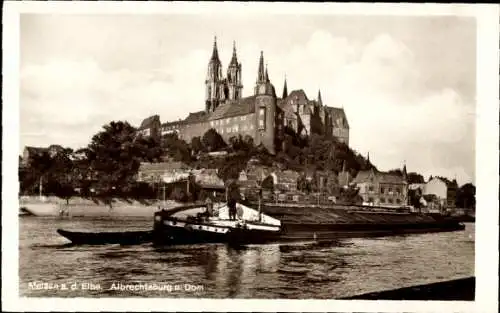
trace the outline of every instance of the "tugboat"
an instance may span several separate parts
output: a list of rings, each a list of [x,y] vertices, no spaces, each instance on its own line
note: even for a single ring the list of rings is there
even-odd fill
[[[211,203],[197,205],[183,206],[167,210],[163,210],[155,213],[154,217],[153,240],[154,244],[169,244],[225,243],[238,245],[249,244],[260,244],[275,241],[279,239],[282,233],[281,222],[277,219],[264,214],[260,210],[256,210],[239,203],[232,203],[230,201],[215,208]]]

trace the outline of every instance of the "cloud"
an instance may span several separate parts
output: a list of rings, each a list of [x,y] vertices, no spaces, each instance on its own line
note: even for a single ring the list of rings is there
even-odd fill
[[[449,176],[455,172],[460,183],[474,179],[474,104],[468,102],[461,92],[450,87],[431,86],[418,62],[418,58],[407,45],[386,33],[379,34],[366,43],[339,37],[324,29],[318,29],[304,42],[298,42],[286,50],[277,43],[264,48],[254,41],[244,41],[237,46],[238,58],[242,63],[244,95],[251,95],[256,77],[258,60],[261,49],[269,66],[270,77],[280,96],[284,76],[286,72],[289,90],[303,88],[311,99],[315,99],[320,87],[325,105],[344,107],[351,127],[351,147],[365,154],[370,151],[371,159],[382,169],[400,167],[405,159],[409,171]],[[22,143],[37,145],[40,141],[40,133],[47,133],[45,145],[57,142],[75,147],[85,145],[100,127],[111,120],[127,120],[136,125],[144,118],[153,114],[159,114],[163,122],[185,117],[190,112],[203,110],[204,104],[206,70],[211,47],[204,49],[194,49],[185,54],[165,56],[158,60],[158,67],[152,70],[150,66],[143,68],[120,66],[105,67],[93,58],[73,59],[60,57],[37,64],[25,64],[21,70],[21,121]],[[232,43],[218,42],[219,52],[225,72],[232,53]],[[120,59],[135,57],[124,52]],[[152,50],[146,55],[156,55]],[[447,157],[452,152],[456,155]]]

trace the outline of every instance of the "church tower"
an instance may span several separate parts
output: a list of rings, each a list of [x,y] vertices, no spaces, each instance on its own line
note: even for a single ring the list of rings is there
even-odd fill
[[[276,119],[277,101],[274,87],[270,81],[267,69],[264,69],[264,65],[263,52],[261,52],[258,69],[256,84],[254,89],[255,97],[255,129],[256,133],[254,137],[256,146],[262,145],[272,154],[276,153],[275,147],[276,129]]]
[[[227,71],[227,79],[228,95],[228,99],[233,100],[241,99],[242,93],[242,89],[243,87],[241,79],[242,68],[241,63],[238,63],[235,43],[233,41],[233,53]]]
[[[287,84],[286,76],[285,75],[284,84],[282,98],[283,99],[287,98],[288,97]]]
[[[215,110],[220,103],[221,93],[221,84],[223,79],[222,72],[222,66],[221,62],[219,58],[217,46],[216,37],[214,39],[213,51],[208,65],[207,76],[205,81],[206,89],[206,113],[211,112]]]

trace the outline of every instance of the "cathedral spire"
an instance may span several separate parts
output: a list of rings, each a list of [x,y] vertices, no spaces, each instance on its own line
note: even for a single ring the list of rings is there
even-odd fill
[[[285,73],[284,85],[283,89],[283,93],[282,98],[284,99],[288,96],[287,85],[286,75]]]
[[[270,82],[268,72],[268,66],[266,62],[265,73],[265,80],[266,82]]]
[[[257,83],[262,83],[266,82],[264,67],[264,63],[263,52],[262,50],[261,53],[260,57],[258,70]]]
[[[237,67],[238,63],[237,58],[236,45],[234,40],[233,42],[233,50],[232,57],[230,62],[230,66],[232,65],[236,65]]]
[[[215,35],[214,37],[213,51],[212,53],[211,60],[215,60],[219,61],[218,51],[217,46],[217,38]]]
[[[318,104],[321,106],[323,105],[322,100],[321,93],[320,89],[318,89],[318,93],[317,100]]]

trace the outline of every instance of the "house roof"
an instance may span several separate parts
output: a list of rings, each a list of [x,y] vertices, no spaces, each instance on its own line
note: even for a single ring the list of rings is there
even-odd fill
[[[229,101],[217,107],[215,111],[210,115],[209,119],[212,120],[250,114],[255,112],[255,96],[251,96],[243,98],[237,100]]]
[[[446,184],[447,187],[457,187],[458,185],[456,181],[452,181],[445,177],[437,176],[436,176],[432,178],[434,179],[438,179],[442,181]]]
[[[151,128],[155,122],[156,123],[161,124],[159,115],[153,115],[143,120],[139,128],[140,129],[142,129]]]
[[[181,169],[185,169],[186,170],[190,168],[187,165],[182,162],[171,162],[151,163],[141,162],[139,169],[139,171],[168,171]]]
[[[25,149],[26,150],[31,154],[40,154],[45,152],[48,151],[48,148],[38,147],[26,146]]]
[[[354,178],[353,183],[361,183],[368,182],[372,176],[377,178],[380,183],[393,183],[398,184],[403,183],[405,182],[404,178],[400,175],[387,173],[388,172],[382,172],[372,168],[373,169],[358,172],[357,176]]]

